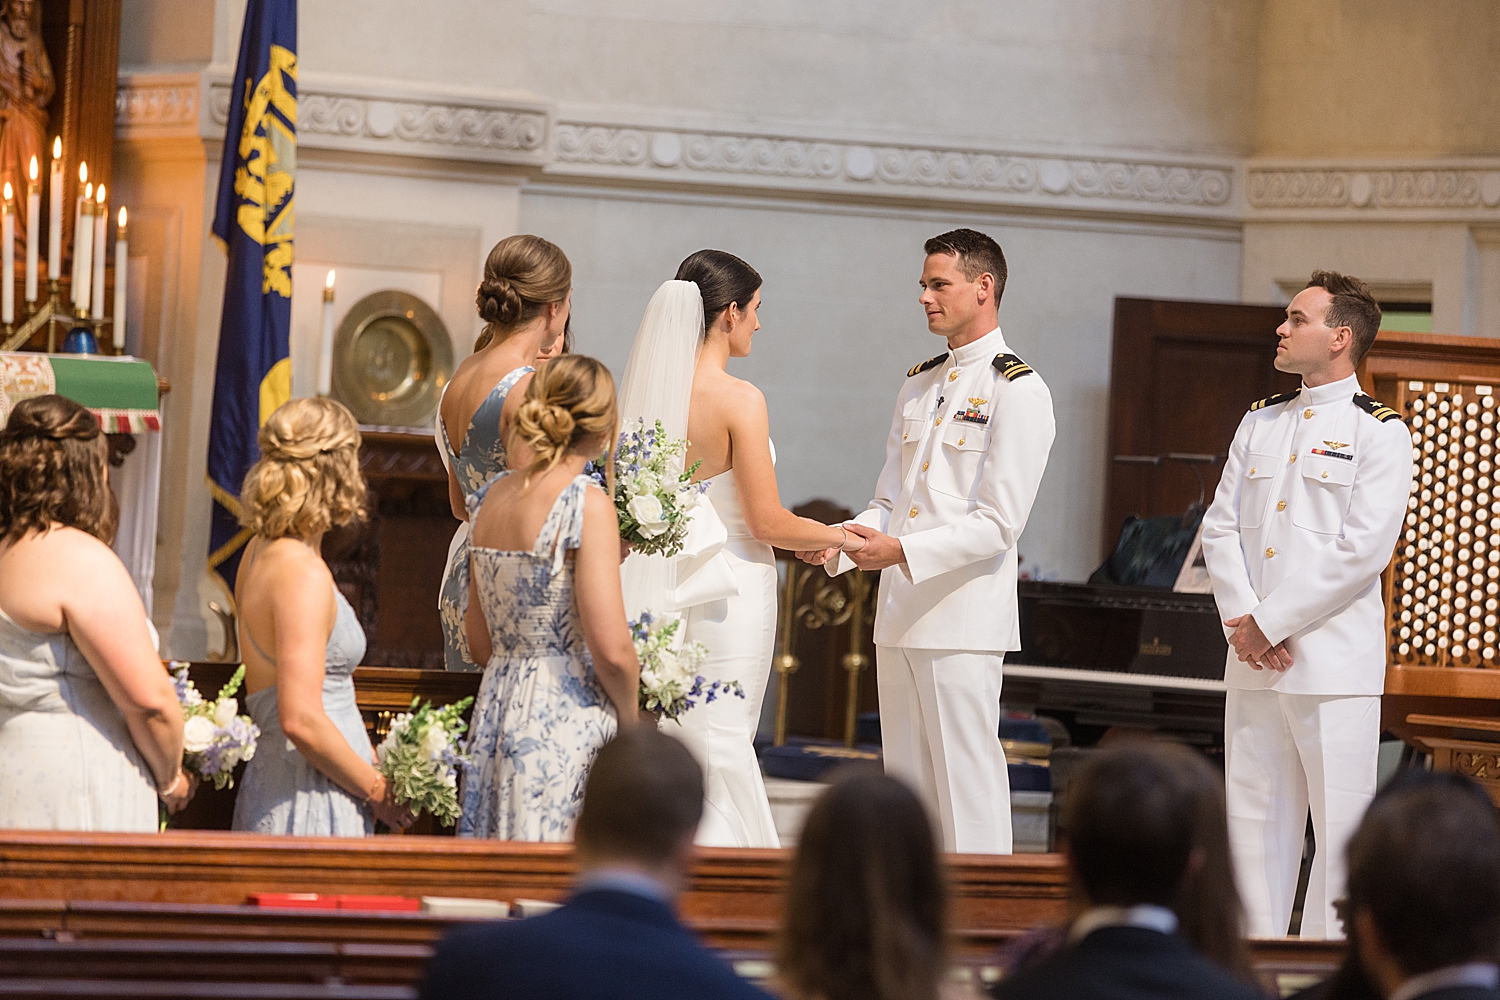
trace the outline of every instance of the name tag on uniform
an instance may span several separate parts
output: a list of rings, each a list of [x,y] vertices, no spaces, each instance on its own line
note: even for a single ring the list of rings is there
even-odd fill
[[[990,415],[981,412],[978,408],[989,403],[988,399],[968,397],[969,407],[955,415],[954,420],[969,422],[981,425],[987,424]]]

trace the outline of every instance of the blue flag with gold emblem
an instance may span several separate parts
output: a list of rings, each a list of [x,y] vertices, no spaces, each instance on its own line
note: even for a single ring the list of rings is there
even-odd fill
[[[251,536],[239,523],[242,479],[259,456],[257,432],[270,414],[290,397],[290,322],[292,283],[297,94],[296,83],[297,0],[249,0],[229,108],[213,232],[224,243],[228,260],[215,380],[207,466],[208,483],[213,499],[209,568],[218,573],[232,594],[242,549]]]

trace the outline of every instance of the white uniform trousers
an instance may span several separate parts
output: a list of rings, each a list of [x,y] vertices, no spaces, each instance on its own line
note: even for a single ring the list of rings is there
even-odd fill
[[[944,851],[961,853],[1011,854],[1012,836],[1007,762],[998,736],[1003,654],[877,646],[876,657],[882,741],[886,772],[910,785],[940,824]]]
[[[1343,936],[1332,903],[1345,894],[1345,848],[1375,792],[1380,724],[1380,698],[1372,696],[1329,696],[1284,694],[1270,690],[1229,689],[1226,700],[1226,790],[1230,838],[1238,882],[1247,917],[1247,933],[1252,936],[1284,936],[1288,929],[1300,868],[1309,806],[1316,845],[1299,932],[1303,938],[1337,939]]]

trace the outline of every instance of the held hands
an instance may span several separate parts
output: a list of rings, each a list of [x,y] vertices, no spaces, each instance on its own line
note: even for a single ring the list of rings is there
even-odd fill
[[[1225,621],[1223,625],[1234,630],[1229,639],[1238,659],[1251,665],[1254,670],[1269,669],[1283,673],[1294,663],[1283,643],[1271,644],[1251,615],[1247,614]]]
[[[183,809],[192,798],[198,788],[198,776],[179,769],[171,782],[166,788],[158,790],[158,794],[168,813],[174,815]]]
[[[415,822],[416,816],[406,805],[397,804],[394,799],[394,789],[382,774],[372,786],[365,803],[370,806],[376,820],[380,821],[393,831],[403,831],[408,828]]]
[[[905,562],[905,555],[900,541],[892,536],[873,528],[853,522],[844,525],[848,531],[864,539],[864,545],[858,550],[849,552],[850,558],[858,568],[869,571],[882,570]]]

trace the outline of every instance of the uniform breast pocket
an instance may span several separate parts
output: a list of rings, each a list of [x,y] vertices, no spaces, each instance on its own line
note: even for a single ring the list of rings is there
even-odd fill
[[[1351,461],[1307,454],[1302,466],[1301,493],[1297,498],[1293,516],[1294,525],[1312,531],[1327,534],[1338,534],[1341,530],[1349,508],[1356,465]]]
[[[1272,491],[1281,460],[1276,455],[1249,453],[1246,458],[1240,490],[1238,511],[1240,528],[1258,528],[1263,522],[1272,497]]]
[[[940,449],[934,454],[927,481],[929,489],[950,496],[971,499],[976,495],[987,444],[987,430],[985,426],[963,421],[953,421],[943,435]]]

